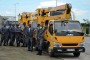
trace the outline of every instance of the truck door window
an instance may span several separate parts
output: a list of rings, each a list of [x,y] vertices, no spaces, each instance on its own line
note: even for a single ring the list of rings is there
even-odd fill
[[[52,36],[53,34],[53,24],[51,22],[49,25],[49,32]]]

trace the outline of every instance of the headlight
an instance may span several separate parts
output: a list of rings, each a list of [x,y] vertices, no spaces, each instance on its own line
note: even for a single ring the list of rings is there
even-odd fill
[[[61,43],[55,42],[54,43],[54,47],[61,47],[60,44]]]
[[[80,43],[80,47],[84,47],[85,43],[83,42],[84,43]]]

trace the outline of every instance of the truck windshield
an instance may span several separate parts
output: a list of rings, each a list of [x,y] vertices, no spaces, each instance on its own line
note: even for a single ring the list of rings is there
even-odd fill
[[[79,22],[75,22],[74,20],[74,22],[72,21],[67,23],[65,22],[55,21],[54,25],[55,23],[54,28],[57,32],[55,33],[58,34],[56,33],[61,34],[63,34],[61,32],[82,32],[82,30]],[[64,34],[66,35],[68,33]]]

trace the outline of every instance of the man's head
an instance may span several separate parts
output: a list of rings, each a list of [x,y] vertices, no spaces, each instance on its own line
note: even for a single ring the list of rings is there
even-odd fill
[[[3,26],[4,27],[6,27],[5,23]]]
[[[23,25],[26,26],[26,23],[24,21]]]
[[[44,26],[44,22],[41,22],[40,26],[43,27]]]
[[[27,25],[30,27],[31,27],[31,24]]]
[[[13,27],[16,25],[12,24],[12,28]]]
[[[11,27],[11,24],[8,25]]]
[[[18,24],[15,26],[18,27],[20,25]]]
[[[37,27],[40,27],[40,24],[37,24]]]

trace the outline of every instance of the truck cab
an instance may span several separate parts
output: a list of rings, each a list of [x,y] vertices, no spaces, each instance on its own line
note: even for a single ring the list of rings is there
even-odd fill
[[[45,41],[46,39],[49,43],[48,50],[50,56],[54,56],[55,53],[73,53],[74,55],[74,56],[78,57],[80,54],[80,52],[85,52],[84,43],[84,33],[83,32],[79,21],[68,21],[54,20],[50,20],[48,24],[48,28],[46,32],[45,33]]]

